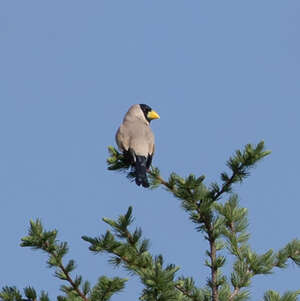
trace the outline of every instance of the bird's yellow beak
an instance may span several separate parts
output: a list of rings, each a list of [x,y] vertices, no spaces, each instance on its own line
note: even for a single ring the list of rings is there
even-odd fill
[[[151,120],[155,119],[159,119],[160,117],[157,112],[156,112],[153,110],[152,110],[147,114],[147,118]]]

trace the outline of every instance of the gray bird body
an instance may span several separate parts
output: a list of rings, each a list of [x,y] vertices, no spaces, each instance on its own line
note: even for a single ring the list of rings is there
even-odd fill
[[[118,146],[120,150],[124,151],[128,151],[129,149],[133,149],[136,155],[145,156],[146,158],[149,154],[152,155],[154,151],[154,135],[149,125],[149,123],[146,119],[142,111],[138,105],[133,105],[128,111],[125,116],[122,123],[117,132],[116,137],[116,141]]]
[[[146,174],[146,169],[150,167],[151,162],[154,151],[155,143],[154,135],[150,127],[150,120],[153,119],[159,118],[158,114],[149,107],[147,106],[148,111],[143,111],[141,105],[136,104],[130,107],[123,120],[116,134],[116,142],[120,150],[124,153],[129,153],[131,156],[132,165],[135,169],[136,173],[136,182],[139,186],[141,184],[145,187],[149,186]],[[152,118],[148,117],[152,115]]]

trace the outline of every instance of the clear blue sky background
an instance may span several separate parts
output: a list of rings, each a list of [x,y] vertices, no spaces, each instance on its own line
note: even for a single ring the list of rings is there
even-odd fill
[[[78,264],[78,272],[94,284],[99,275],[126,276],[126,272],[111,268],[105,256],[94,256],[88,250],[88,246],[80,237],[86,235],[94,236],[104,232],[108,227],[100,220],[103,216],[116,217],[133,205],[137,225],[143,228],[145,236],[151,239],[151,251],[155,254],[162,253],[168,262],[181,266],[179,274],[195,277],[198,284],[204,284],[209,272],[202,262],[206,244],[173,197],[162,189],[152,191],[139,188],[118,173],[109,172],[106,168],[107,146],[114,144],[115,132],[129,106],[134,103],[147,103],[160,113],[161,119],[151,124],[156,135],[157,148],[154,165],[159,166],[165,178],[172,170],[184,176],[191,173],[207,175],[206,184],[219,179],[219,173],[225,169],[225,162],[234,151],[248,143],[258,143],[262,138],[273,153],[254,169],[250,178],[244,184],[234,187],[240,196],[242,206],[249,208],[251,242],[256,251],[265,252],[269,247],[277,250],[293,239],[299,237],[299,195],[300,27],[300,4],[299,0],[233,1],[180,1],[174,0],[154,1],[74,1],[0,1],[0,198],[1,202],[0,221],[1,236],[0,285],[16,285],[21,289],[27,285],[47,290],[53,299],[59,293],[58,288],[61,283],[46,266],[46,255],[19,247],[20,240],[26,233],[30,219],[39,217],[48,229],[59,228],[59,239],[68,241],[71,249],[69,258],[74,258]],[[281,291],[299,289],[299,269],[292,263],[288,269],[268,276],[259,276],[252,282],[253,300],[261,299],[266,288]],[[125,291],[112,300],[137,300],[142,287],[138,280],[130,280]]]

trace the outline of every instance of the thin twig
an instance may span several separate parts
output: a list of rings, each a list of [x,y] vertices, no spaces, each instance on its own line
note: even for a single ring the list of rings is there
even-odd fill
[[[153,177],[160,181],[160,183],[170,190],[173,191],[174,191],[174,188],[170,186],[168,182],[163,179],[160,175],[157,175],[152,172],[151,171],[151,170],[146,171]]]
[[[235,296],[237,296],[238,292],[239,294],[240,288],[239,287],[235,287],[235,288],[232,294],[230,295],[229,300],[229,301],[233,301]]]
[[[217,276],[216,257],[217,250],[216,247],[215,239],[213,236],[213,227],[211,221],[206,219],[205,222],[204,221],[207,231],[210,248],[211,269],[212,292],[212,300],[214,301],[218,301],[219,299],[218,289],[217,280]]]
[[[67,271],[66,272],[65,268],[61,262],[59,265],[59,267],[65,275],[67,279],[67,280],[73,288],[84,301],[88,301],[88,297],[87,299],[86,297],[83,293],[74,282]]]
[[[226,183],[222,185],[222,189],[218,192],[216,194],[214,197],[214,200],[218,200],[219,197],[225,192],[227,188],[231,186],[233,183],[234,177],[235,177],[237,173],[235,172],[233,172],[231,177],[230,178]]]
[[[195,296],[193,296],[186,291],[180,286],[179,285],[175,285],[175,288],[180,291],[183,295],[195,301],[199,301],[198,300]]]

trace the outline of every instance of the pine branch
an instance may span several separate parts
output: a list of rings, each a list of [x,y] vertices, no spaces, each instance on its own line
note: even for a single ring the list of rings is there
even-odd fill
[[[180,291],[183,295],[194,301],[198,301],[199,300],[193,297],[195,296],[193,296],[187,291],[183,289],[180,285],[177,284],[176,283],[175,288]]]
[[[106,218],[102,219],[113,228],[111,229],[119,239],[118,240],[108,231],[100,237],[91,238],[83,235],[82,239],[90,243],[89,249],[95,253],[100,253],[105,252],[113,256],[110,260],[111,264],[118,265],[122,264],[126,270],[139,276],[145,287],[140,300],[171,300],[177,300],[177,296],[178,292],[175,288],[175,284],[174,277],[179,268],[173,265],[169,265],[163,268],[163,257],[160,255],[153,258],[148,251],[148,240],[142,238],[142,233],[139,228],[132,232],[128,229],[133,220],[131,207],[130,207],[125,215],[121,215],[117,220],[113,220]]]
[[[30,228],[28,232],[28,236],[22,238],[21,247],[30,247],[33,249],[39,249],[47,253],[49,257],[48,262],[49,267],[56,267],[57,269],[55,273],[56,277],[66,281],[70,284],[74,292],[76,292],[78,296],[80,296],[83,301],[89,301],[85,294],[81,291],[79,287],[81,283],[81,277],[79,277],[75,280],[72,279],[69,273],[75,269],[75,264],[73,260],[70,260],[68,264],[65,267],[62,262],[63,257],[67,254],[68,250],[67,243],[58,243],[56,239],[57,234],[57,230],[49,231],[44,231],[42,224],[40,220],[36,220],[35,222],[31,220],[30,223]]]
[[[127,280],[128,279],[122,279],[118,277],[111,279],[104,276],[103,276],[99,278],[98,282],[93,289],[91,293],[91,296],[90,301],[108,301],[111,297],[114,294],[121,291],[124,287]]]
[[[219,268],[216,262],[217,260],[217,253],[214,235],[213,236],[213,231],[211,223],[207,220],[206,225],[207,231],[210,248],[210,254],[211,264],[211,280],[212,296],[212,300],[214,301],[218,301],[219,299],[218,289],[217,276],[218,268]]]
[[[78,284],[74,282],[66,268],[64,267],[62,263],[61,263],[57,266],[60,268],[64,275],[66,279],[65,280],[69,282],[72,287],[77,293],[84,301],[88,301],[88,299],[84,293],[79,289],[79,285]],[[56,256],[52,254],[50,254],[53,256]]]
[[[19,290],[15,287],[12,287],[6,286],[4,287],[3,287],[1,292],[0,293],[0,298],[4,301],[22,301],[22,295]]]
[[[24,297],[23,297],[21,293],[17,288],[13,286],[9,287],[10,286],[7,286],[3,287],[0,293],[0,299],[4,301],[25,301],[23,300],[30,301],[38,301],[36,300],[43,301],[50,301],[48,294],[43,291],[41,293],[39,299],[37,296],[36,290],[32,287],[28,287],[24,288]],[[25,296],[27,299],[24,298]]]
[[[233,287],[233,291],[229,299],[232,300],[240,293],[241,288],[249,286],[252,277],[259,274],[267,274],[271,273],[274,267],[284,268],[287,267],[287,260],[290,259],[299,265],[300,244],[300,240],[295,240],[288,244],[282,249],[276,253],[270,250],[260,256],[251,250],[247,243],[249,235],[246,231],[248,225],[247,216],[247,209],[238,207],[238,202],[237,195],[232,195],[226,203],[222,204],[216,203],[214,207],[217,211],[224,219],[222,234],[227,239],[227,248],[237,259],[233,267],[234,271],[231,275],[231,282]]]
[[[231,275],[231,281],[233,288],[233,290],[228,300],[234,300],[235,297],[239,295],[241,288],[250,286],[250,282],[251,274],[248,265],[244,263],[243,251],[247,248],[246,244],[250,235],[245,231],[248,225],[247,216],[247,210],[244,208],[239,208],[237,195],[231,195],[228,201],[223,204],[215,203],[214,207],[219,215],[224,219],[223,224],[222,231],[222,235],[226,238],[227,242],[227,248],[230,252],[233,255],[237,258],[234,266],[234,270]]]
[[[207,291],[205,290],[196,288],[194,280],[192,278],[188,278],[180,277],[175,285],[175,288],[183,294],[181,295],[183,295],[190,300],[195,301],[202,301],[210,299],[211,297]]]
[[[297,301],[298,297],[299,294],[300,296],[300,290],[298,290],[294,292],[287,292],[282,296],[280,296],[280,294],[274,291],[270,290],[264,294],[264,301]]]
[[[40,220],[36,221],[30,221],[30,227],[28,235],[22,239],[21,247],[30,247],[34,249],[39,249],[48,254],[48,267],[56,267],[55,276],[69,283],[69,287],[65,285],[61,286],[61,290],[66,293],[67,297],[59,296],[59,301],[64,301],[73,300],[79,298],[85,301],[89,300],[88,294],[90,294],[92,299],[107,301],[115,293],[122,290],[127,279],[101,277],[92,290],[88,281],[82,283],[82,276],[71,277],[71,273],[75,268],[75,262],[71,259],[65,266],[63,263],[63,257],[67,254],[68,250],[67,242],[60,243],[56,240],[57,234],[57,230],[45,231]],[[26,291],[27,296],[34,296],[34,292],[30,287]],[[43,294],[43,300],[39,301],[48,301]],[[124,220],[119,221],[124,224]],[[129,221],[130,224],[130,216],[128,215]]]

